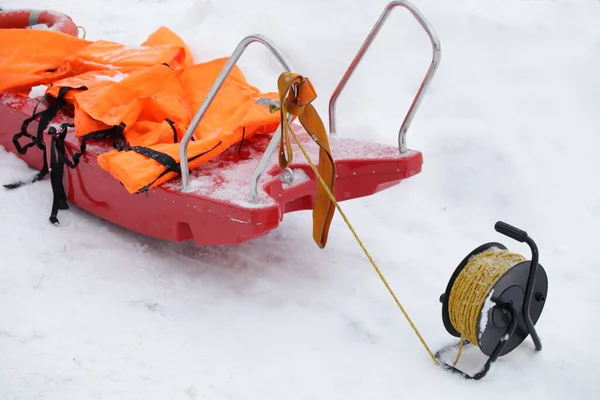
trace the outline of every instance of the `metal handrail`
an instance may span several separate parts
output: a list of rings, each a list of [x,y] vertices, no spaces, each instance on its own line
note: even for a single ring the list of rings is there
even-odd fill
[[[258,192],[258,184],[260,177],[267,167],[269,163],[270,159],[278,145],[281,139],[281,123],[277,130],[273,135],[255,170],[252,175],[250,182],[249,191],[250,201],[255,204],[257,204],[259,199]]]
[[[330,99],[329,106],[329,129],[331,134],[336,133],[335,107],[337,99],[339,95],[357,66],[375,38],[392,10],[396,7],[400,6],[406,8],[416,19],[428,35],[432,45],[433,54],[431,64],[419,89],[407,113],[399,131],[398,140],[399,151],[402,154],[407,151],[406,144],[406,134],[409,127],[420,103],[424,92],[434,75],[440,61],[441,55],[441,47],[439,39],[432,26],[419,11],[414,5],[407,1],[393,1],[387,5],[377,21],[333,93]]]
[[[198,125],[224,82],[243,53],[250,44],[254,42],[258,42],[263,44],[279,62],[288,73],[292,71],[283,57],[268,38],[258,34],[254,34],[246,37],[240,42],[230,57],[213,84],[191,122],[181,141],[180,148],[181,180],[182,178],[182,191],[186,189],[189,182],[189,175],[187,149],[192,136]]]

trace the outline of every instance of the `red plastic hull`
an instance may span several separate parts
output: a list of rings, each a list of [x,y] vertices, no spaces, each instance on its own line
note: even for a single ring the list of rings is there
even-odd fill
[[[201,244],[216,245],[239,244],[262,236],[277,228],[285,213],[300,210],[307,210],[313,207],[318,182],[300,152],[296,152],[291,168],[305,173],[309,180],[286,188],[279,178],[279,167],[273,162],[265,172],[261,181],[261,191],[270,198],[258,206],[236,202],[215,195],[181,192],[179,179],[167,183],[144,194],[130,195],[117,180],[99,167],[96,161],[97,155],[104,151],[101,146],[90,146],[76,169],[65,168],[64,181],[69,203],[120,226],[153,237],[173,241],[182,241],[192,239]],[[358,145],[356,149],[357,157],[352,159],[353,150],[345,150],[344,157],[336,161],[337,175],[335,186],[335,196],[341,201],[370,195],[390,187],[420,172],[423,160],[421,152],[413,151],[402,157],[391,155],[397,148],[379,146],[378,151],[388,155],[365,158],[360,156],[362,146]],[[12,142],[13,135],[20,131],[23,120],[31,116],[37,100],[26,98],[18,98],[3,92],[0,96],[0,145],[17,155],[34,168],[40,169],[42,165],[41,151],[34,147],[24,155],[18,155]],[[208,165],[194,171],[195,175],[216,185],[224,185],[222,175],[225,170],[235,175],[236,164],[241,161],[237,148],[231,148]],[[261,154],[268,142],[270,135],[245,142],[246,152],[250,146],[254,154]],[[66,151],[70,158],[79,150],[79,143],[73,135],[68,134],[66,144]],[[61,111],[52,123],[73,122],[70,117]],[[38,126],[36,121],[29,126],[29,132],[36,132]],[[336,141],[332,140],[331,144],[335,159]],[[258,157],[253,157],[253,166],[258,162]]]

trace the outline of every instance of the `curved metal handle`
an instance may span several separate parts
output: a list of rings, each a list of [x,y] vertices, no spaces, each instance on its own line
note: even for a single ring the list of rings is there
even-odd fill
[[[189,182],[189,175],[187,149],[192,136],[198,125],[224,82],[243,53],[250,44],[254,42],[259,42],[269,49],[271,53],[288,73],[292,71],[283,57],[270,40],[263,36],[258,34],[254,34],[246,37],[240,42],[221,71],[195,115],[181,141],[180,148],[181,180],[182,178],[182,191],[186,189]]]
[[[336,119],[335,106],[339,95],[345,86],[350,77],[375,38],[392,10],[396,7],[400,6],[405,8],[410,11],[428,35],[432,45],[433,54],[431,63],[426,75],[407,113],[399,131],[398,140],[399,149],[401,154],[407,152],[406,143],[406,134],[409,127],[420,103],[424,92],[431,81],[439,64],[441,56],[441,47],[439,39],[432,26],[419,11],[414,5],[407,1],[393,1],[387,5],[377,21],[355,57],[330,98],[329,107],[329,126],[330,134],[336,132]]]

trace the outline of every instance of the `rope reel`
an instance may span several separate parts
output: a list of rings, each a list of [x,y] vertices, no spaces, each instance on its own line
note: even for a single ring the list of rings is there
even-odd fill
[[[487,373],[490,366],[499,357],[507,354],[516,348],[530,335],[534,342],[536,351],[541,351],[542,345],[534,326],[541,314],[545,303],[548,286],[548,279],[545,271],[539,263],[539,255],[536,243],[523,231],[501,221],[495,224],[496,231],[515,240],[529,244],[533,258],[528,262],[522,255],[510,252],[502,243],[491,242],[478,247],[465,257],[455,270],[444,293],[440,296],[443,323],[448,333],[461,339],[458,344],[445,347],[436,353],[436,357],[446,369],[459,374],[468,379],[482,379]],[[477,374],[471,376],[455,367],[461,355],[464,345],[473,344],[489,357],[484,366]],[[453,365],[443,362],[440,357],[454,347],[459,349]]]

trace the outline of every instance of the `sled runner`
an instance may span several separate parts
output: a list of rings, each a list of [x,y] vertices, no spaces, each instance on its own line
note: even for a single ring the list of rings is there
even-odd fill
[[[2,15],[12,11],[0,11],[0,35],[4,43],[15,43],[22,51],[15,57],[11,48],[0,50],[0,112],[0,144],[40,172],[34,182],[49,175],[54,194],[51,221],[57,222],[57,213],[69,203],[120,226],[153,237],[174,241],[194,240],[201,244],[219,245],[236,244],[260,237],[277,228],[286,213],[311,209],[316,222],[319,205],[319,182],[297,145],[282,136],[282,118],[295,120],[292,126],[314,163],[325,169],[329,159],[333,172],[331,186],[338,201],[368,196],[391,187],[420,172],[423,160],[421,152],[406,148],[406,134],[424,93],[434,74],[440,59],[440,45],[432,27],[413,6],[404,2],[392,2],[385,9],[335,90],[329,102],[329,133],[318,142],[308,130],[319,126],[320,120],[309,104],[316,94],[307,78],[295,75],[272,42],[262,35],[250,35],[241,41],[230,57],[195,65],[185,44],[166,28],[161,28],[143,43],[143,49],[131,50],[112,42],[90,42],[77,38],[77,29],[61,32],[36,30],[5,24]],[[400,128],[397,147],[347,138],[336,132],[335,105],[338,97],[392,9],[398,5],[408,9],[428,34],[433,48],[433,57],[426,75]],[[250,43],[259,43],[267,47],[282,66],[281,85],[287,79],[296,79],[295,83],[276,93],[263,93],[246,81],[236,63]],[[61,44],[46,53],[31,53],[51,42]],[[37,66],[19,61],[35,54]],[[46,94],[37,96],[35,92],[40,85],[46,85]],[[282,167],[282,152],[294,156]],[[318,245],[326,245],[326,226],[320,230],[324,239]],[[7,183],[8,188],[20,187],[21,183]],[[274,154],[278,148],[280,152],[279,163]]]

